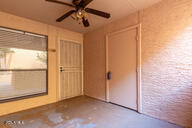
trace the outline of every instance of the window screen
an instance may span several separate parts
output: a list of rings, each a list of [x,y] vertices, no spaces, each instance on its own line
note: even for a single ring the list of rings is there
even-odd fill
[[[40,35],[21,31],[0,27],[0,102],[4,102],[6,101],[24,98],[28,97],[41,95],[46,94],[47,94],[47,77],[48,71],[47,64],[48,60],[47,43],[48,41],[47,36]]]

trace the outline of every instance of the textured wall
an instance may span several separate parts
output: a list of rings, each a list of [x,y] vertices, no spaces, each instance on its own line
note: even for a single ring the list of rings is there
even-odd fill
[[[163,1],[153,6],[143,10],[140,18],[142,25],[142,98],[143,102],[142,105],[143,113],[164,120],[180,125],[188,127],[192,127],[192,56],[192,0],[163,0]],[[92,32],[85,34],[84,42],[85,54],[90,54],[84,56],[86,70],[85,71],[85,94],[97,98],[96,93],[100,94],[101,96],[105,96],[105,80],[104,76],[105,66],[105,48],[103,43],[105,43],[104,37],[106,33],[121,29],[137,23],[138,16],[132,16],[119,20]],[[93,69],[96,73],[90,73]]]
[[[166,0],[143,11],[142,22],[142,73],[143,109],[143,113],[178,124],[185,126],[192,126],[192,0]]]

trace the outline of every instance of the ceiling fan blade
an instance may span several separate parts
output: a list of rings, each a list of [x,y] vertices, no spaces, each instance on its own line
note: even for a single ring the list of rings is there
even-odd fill
[[[82,20],[84,27],[89,27],[90,25],[88,20],[83,17]]]
[[[74,5],[60,1],[56,0],[46,0],[47,2],[51,2],[61,4],[72,7],[76,7]]]
[[[81,0],[81,1],[78,6],[83,7],[83,8],[86,7],[89,3],[93,1],[94,0]]]
[[[85,11],[92,14],[106,18],[110,18],[111,17],[109,13],[104,12],[93,9],[89,8],[86,8]]]
[[[56,20],[58,22],[60,22],[75,12],[75,10],[72,10],[68,12]]]

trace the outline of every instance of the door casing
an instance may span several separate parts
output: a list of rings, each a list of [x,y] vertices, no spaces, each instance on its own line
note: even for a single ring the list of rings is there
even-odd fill
[[[142,94],[141,85],[141,24],[136,24],[138,25],[134,25],[117,31],[106,34],[105,38],[106,40],[106,98],[106,102],[110,102],[109,93],[109,80],[107,80],[107,73],[109,70],[109,66],[108,49],[109,44],[108,40],[110,35],[114,35],[122,32],[130,30],[135,28],[136,30],[137,28],[137,51],[136,49],[137,53],[137,60],[136,58],[137,62],[137,71],[136,75],[137,73],[136,79],[137,77],[137,86],[136,84],[137,88],[137,111],[140,113],[142,113],[142,96],[141,92]]]

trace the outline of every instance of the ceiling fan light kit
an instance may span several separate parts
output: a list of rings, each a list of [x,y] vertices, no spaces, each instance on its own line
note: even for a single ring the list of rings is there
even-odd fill
[[[74,8],[74,10],[71,10],[62,16],[57,19],[56,21],[59,22],[63,21],[66,18],[70,16],[75,20],[79,22],[80,23],[82,22],[84,26],[85,27],[89,27],[90,25],[88,20],[88,16],[87,13],[93,14],[99,16],[103,17],[104,18],[108,18],[106,19],[110,18],[110,14],[105,12],[89,8],[86,8],[87,5],[93,1],[94,0],[72,0],[72,4],[66,3],[61,1],[55,0],[46,0],[46,1],[55,3],[64,5]]]

